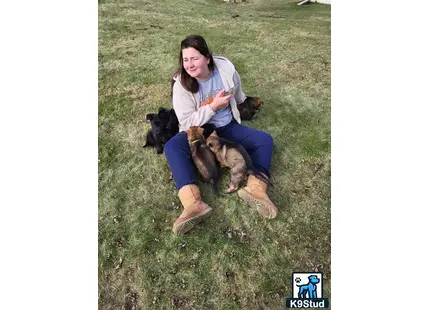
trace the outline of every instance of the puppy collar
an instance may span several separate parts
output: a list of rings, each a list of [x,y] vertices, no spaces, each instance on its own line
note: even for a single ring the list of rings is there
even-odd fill
[[[190,143],[193,144],[199,141],[201,139],[197,139],[193,141]]]

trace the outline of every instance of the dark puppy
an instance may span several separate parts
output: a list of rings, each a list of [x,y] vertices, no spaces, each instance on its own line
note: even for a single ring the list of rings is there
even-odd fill
[[[164,109],[166,108],[161,107],[158,112],[158,116],[161,122],[163,127],[166,128],[167,124],[169,123],[170,117],[170,110]]]
[[[146,115],[146,120],[151,120],[151,129],[147,132],[146,139],[146,143],[143,147],[151,146],[155,146],[157,149],[157,153],[159,154],[163,153],[163,145],[171,138],[176,135],[179,131],[179,123],[175,113],[173,109],[168,110],[164,108],[160,108],[157,114],[151,113]]]
[[[163,153],[163,145],[166,141],[165,140],[165,127],[159,117],[158,114],[151,113],[146,115],[146,120],[149,120],[151,124],[151,128],[148,132],[146,138],[146,143],[143,147],[151,146],[155,146],[157,150],[158,155],[159,154]]]
[[[146,135],[146,142],[144,146],[143,144],[143,148],[145,147],[152,146],[156,146],[156,143],[155,138],[153,134],[151,129],[149,130],[148,131]]]
[[[169,112],[169,120],[166,126],[166,130],[167,140],[168,140],[174,136],[179,132],[179,124],[178,119],[174,110],[175,109],[171,109]]]
[[[207,139],[212,133],[216,128],[217,127],[213,124],[207,123],[205,125],[201,126],[204,130],[203,133],[204,138]]]
[[[203,134],[203,128],[195,126],[191,126],[186,132],[188,141],[192,155],[193,160],[204,182],[211,183],[215,194],[218,194],[217,183],[220,177],[220,171],[214,154],[209,148],[205,141]]]
[[[212,151],[221,165],[221,167],[226,167],[230,168],[230,182],[226,192],[229,193],[236,191],[247,176],[249,174],[253,175],[265,183],[269,183],[269,180],[260,172],[256,171],[256,170],[249,155],[241,145],[217,136],[216,131],[213,131],[211,135],[206,140],[207,145]]]
[[[238,104],[237,106],[240,113],[240,116],[242,120],[251,120],[253,116],[257,113],[259,108],[263,103],[260,97],[251,97],[247,96],[245,100],[242,104]]]

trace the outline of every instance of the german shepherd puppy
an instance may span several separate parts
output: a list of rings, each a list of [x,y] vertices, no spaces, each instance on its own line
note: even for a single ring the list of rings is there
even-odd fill
[[[260,172],[256,171],[256,170],[249,155],[241,145],[217,136],[216,131],[213,131],[210,136],[206,139],[206,143],[215,155],[221,166],[230,168],[230,181],[229,186],[226,191],[226,193],[237,191],[242,181],[244,181],[248,174],[253,175],[265,183],[269,183],[269,180]]]
[[[215,194],[218,194],[217,183],[220,177],[220,170],[218,164],[217,164],[215,155],[211,151],[206,143],[203,135],[204,129],[200,127],[196,126],[191,126],[186,132],[188,141],[192,155],[193,160],[204,182],[211,183]]]
[[[169,114],[169,121],[166,126],[166,130],[167,140],[166,142],[171,138],[176,135],[179,131],[179,122],[175,112],[174,109],[170,109]]]
[[[158,114],[152,113],[146,115],[146,120],[149,120],[151,123],[151,129],[147,132],[145,145],[143,147],[153,146],[157,148],[157,153],[159,154],[163,153],[164,145],[171,138],[176,135],[179,131],[179,123],[176,115],[174,109],[168,110],[164,108],[159,108]]]
[[[147,132],[146,139],[146,143],[143,147],[151,146],[155,146],[157,149],[157,153],[159,154],[163,153],[163,145],[166,141],[165,140],[165,127],[163,123],[164,123],[162,119],[160,119],[159,115],[154,113],[151,113],[146,115],[146,120],[149,120],[151,124],[151,129]]]
[[[258,112],[259,108],[263,103],[263,101],[258,97],[251,97],[247,96],[245,100],[242,104],[238,104],[237,106],[242,120],[251,120],[254,115]]]

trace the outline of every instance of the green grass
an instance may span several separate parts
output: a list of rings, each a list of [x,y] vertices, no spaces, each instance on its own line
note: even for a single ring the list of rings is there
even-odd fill
[[[99,1],[99,278],[99,309],[285,309],[285,297],[292,296],[291,272],[317,270],[325,274],[324,297],[330,297],[330,171],[330,25],[331,21],[330,6],[318,4],[297,6],[298,1],[278,0],[269,1],[255,0],[236,5],[217,0],[113,1]],[[176,67],[180,41],[188,34],[202,34],[215,55],[225,56],[234,63],[241,76],[246,95],[260,96],[265,103],[253,120],[243,124],[271,133],[275,142],[271,171],[274,186],[268,193],[279,210],[277,219],[267,221],[251,211],[236,195],[215,197],[209,185],[200,185],[203,198],[215,210],[210,218],[181,238],[171,232],[172,224],[182,211],[165,156],[156,154],[155,149],[142,149],[149,124],[144,121],[145,116],[162,106],[171,108],[170,77]],[[226,185],[228,175],[224,175],[222,187]]]

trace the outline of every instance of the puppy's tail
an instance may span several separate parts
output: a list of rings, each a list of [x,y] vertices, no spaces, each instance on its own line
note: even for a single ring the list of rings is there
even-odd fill
[[[215,155],[209,148],[204,141],[202,144],[197,150],[198,157],[203,161],[204,165],[208,171],[208,178],[210,183],[211,183],[213,190],[216,195],[218,195],[218,193],[217,184],[220,178],[220,170],[218,162],[217,163]]]
[[[238,147],[239,152],[240,152],[244,159],[247,167],[247,170],[248,174],[253,175],[260,180],[265,183],[269,185],[269,184],[273,186],[273,185],[268,178],[262,173],[256,170],[249,155],[242,145],[239,144]]]
[[[216,196],[219,196],[219,193],[217,185],[217,180],[213,179],[211,179],[210,182],[212,186],[213,191]]]
[[[221,173],[218,161],[216,161],[216,158],[214,154],[212,153],[215,160],[215,164],[213,168],[212,173],[213,178],[210,181],[215,195],[219,196],[218,188],[217,185],[219,180],[221,176]]]

